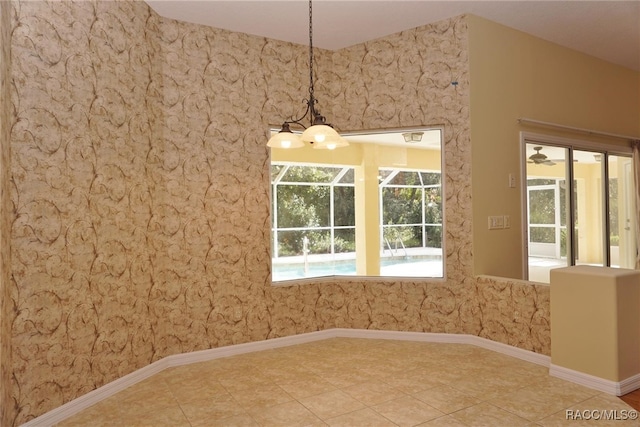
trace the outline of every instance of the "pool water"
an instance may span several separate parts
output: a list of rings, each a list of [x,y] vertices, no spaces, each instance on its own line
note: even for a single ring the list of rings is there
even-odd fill
[[[339,275],[356,275],[356,262],[354,258],[350,260],[332,261],[309,263],[307,273],[305,274],[303,263],[291,264],[277,264],[273,265],[273,281],[279,281],[315,277]],[[383,259],[381,262],[381,276],[412,277],[443,277],[442,258],[426,257],[410,257],[404,258]]]

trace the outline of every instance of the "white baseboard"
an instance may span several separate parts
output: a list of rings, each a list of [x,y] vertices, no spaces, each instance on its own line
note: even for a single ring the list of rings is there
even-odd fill
[[[381,339],[444,343],[466,344],[473,345],[544,366],[550,366],[550,357],[476,336],[463,334],[429,333],[336,328],[327,330],[307,333],[296,335],[193,352],[168,356],[88,393],[40,416],[22,425],[22,427],[48,427],[60,422],[121,391],[170,367],[179,366],[242,354],[278,348],[337,337],[350,338]],[[640,382],[640,376],[637,377],[636,382]]]
[[[617,396],[621,396],[640,388],[640,373],[624,380],[617,382],[605,379],[556,365],[550,363],[549,375],[578,384],[593,389]]]
[[[633,391],[640,389],[640,374],[637,374],[624,380],[620,382],[620,395],[624,395]]]
[[[356,329],[334,329],[335,336],[340,337],[403,340],[422,342],[465,344],[473,345],[520,359],[547,367],[549,367],[551,357],[473,335],[461,334],[433,333],[416,332],[384,331]]]
[[[117,393],[160,372],[168,367],[167,358],[155,362],[109,383],[75,399],[30,421],[21,425],[27,427],[48,427],[56,424],[97,403]]]
[[[278,348],[326,339],[336,337],[333,329],[329,330],[319,331],[285,337],[277,338],[210,349],[168,356],[163,360],[168,359],[168,367],[172,367],[201,362],[226,357],[260,351]]]

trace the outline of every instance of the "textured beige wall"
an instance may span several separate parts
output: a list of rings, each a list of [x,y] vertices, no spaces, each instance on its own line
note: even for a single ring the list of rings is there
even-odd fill
[[[341,130],[444,124],[446,281],[331,279],[300,286],[272,287],[270,281],[269,157],[266,145],[268,126],[300,112],[308,81],[306,47],[159,18],[143,2],[14,2],[12,28],[12,102],[16,110],[11,137],[12,264],[12,404],[3,403],[17,425],[167,355],[336,327],[476,334],[548,355],[548,299],[544,289],[496,279],[476,280],[473,275],[467,27],[463,16],[335,52],[317,51],[319,79],[315,90],[323,113]],[[513,319],[520,304],[523,317]]]
[[[161,103],[156,92],[158,71],[153,66],[158,62],[152,16],[144,2],[36,2],[11,2],[14,9],[12,41],[13,104],[16,111],[11,135],[12,223],[12,296],[15,314],[12,333],[13,394],[17,425],[153,361],[170,346],[154,318],[166,315],[156,308],[170,291],[164,286],[170,276],[153,263],[159,259],[154,245],[162,234],[163,213],[167,210],[155,194],[154,172],[158,163],[153,150],[160,142],[157,112]]]
[[[478,317],[481,327],[476,335],[545,355],[550,355],[551,342],[550,337],[550,287],[545,284],[539,284],[518,280],[488,276],[478,276],[476,280],[477,302],[479,309]]]
[[[10,54],[11,38],[10,3],[2,1],[0,5],[0,426],[10,425],[12,421],[11,398],[11,325],[10,284],[11,272],[10,257],[11,213],[9,157],[10,153],[11,100],[10,92],[11,74]]]

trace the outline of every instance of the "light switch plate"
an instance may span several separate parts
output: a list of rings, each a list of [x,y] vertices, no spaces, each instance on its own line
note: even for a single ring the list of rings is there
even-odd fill
[[[504,217],[502,216],[489,216],[488,219],[488,228],[491,229],[500,229],[504,228]]]

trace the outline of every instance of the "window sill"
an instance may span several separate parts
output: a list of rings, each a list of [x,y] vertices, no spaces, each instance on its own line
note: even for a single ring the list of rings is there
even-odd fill
[[[446,283],[446,277],[417,277],[395,276],[355,276],[357,275],[347,276],[334,275],[332,276],[324,276],[271,282],[271,286],[276,287],[287,287],[308,285],[334,284],[345,284],[357,282],[373,282],[393,284],[399,282],[442,283]]]

